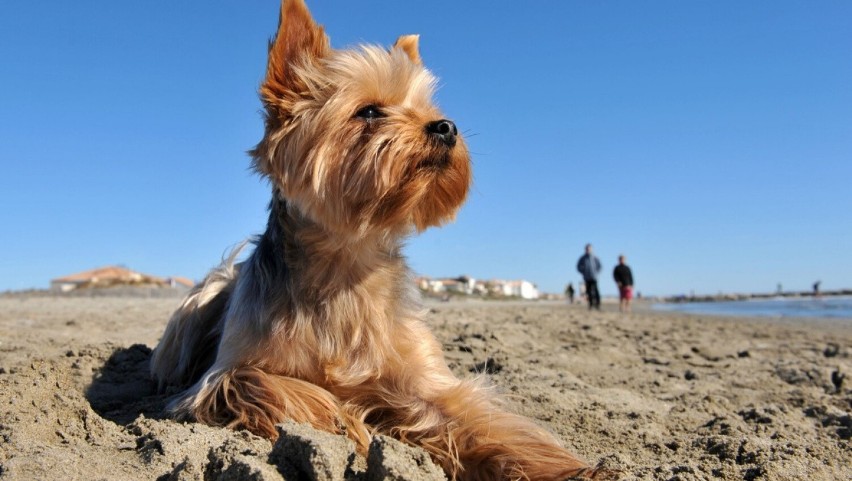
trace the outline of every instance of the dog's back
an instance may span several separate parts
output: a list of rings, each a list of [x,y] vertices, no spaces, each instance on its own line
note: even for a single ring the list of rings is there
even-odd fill
[[[196,382],[215,360],[222,329],[224,314],[236,283],[240,265],[234,262],[239,250],[235,248],[235,252],[218,267],[212,270],[204,280],[193,288],[172,316],[160,343],[153,352],[150,369],[152,377],[157,381],[159,389],[163,390],[166,386],[186,386]]]

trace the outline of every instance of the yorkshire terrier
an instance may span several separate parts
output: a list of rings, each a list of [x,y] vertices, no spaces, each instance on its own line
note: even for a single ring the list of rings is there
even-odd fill
[[[348,436],[365,453],[372,433],[383,433],[425,449],[451,479],[474,480],[591,478],[605,474],[581,462],[534,422],[499,409],[488,390],[475,381],[457,379],[446,365],[441,346],[422,321],[419,297],[400,249],[408,235],[452,220],[467,195],[471,181],[470,155],[454,123],[444,118],[431,99],[436,80],[422,64],[416,35],[401,36],[389,50],[369,45],[349,50],[333,50],[323,28],[315,23],[302,0],[283,0],[277,34],[269,46],[267,72],[259,92],[266,111],[264,137],[252,152],[253,167],[272,183],[269,223],[246,261],[235,263],[233,255],[192,290],[172,317],[152,358],[151,371],[162,389],[170,385],[184,389],[169,406],[176,417],[276,437],[275,425],[287,419]]]

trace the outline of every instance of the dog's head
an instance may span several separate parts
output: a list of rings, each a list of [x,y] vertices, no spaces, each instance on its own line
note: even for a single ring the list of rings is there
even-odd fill
[[[283,0],[277,36],[270,44],[267,73],[259,91],[266,110],[266,130],[264,138],[252,152],[255,168],[271,180],[290,205],[312,220],[335,232],[364,235],[371,231],[401,232],[413,227],[419,230],[451,220],[466,197],[471,181],[470,160],[466,146],[454,123],[444,117],[431,100],[436,79],[420,62],[417,35],[401,36],[390,50],[367,45],[351,50],[333,50],[322,28],[315,23],[302,0]]]

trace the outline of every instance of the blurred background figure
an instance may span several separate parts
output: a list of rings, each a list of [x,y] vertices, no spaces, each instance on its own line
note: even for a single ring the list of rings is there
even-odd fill
[[[568,283],[567,288],[566,286],[565,293],[566,297],[569,304],[573,304],[574,302],[575,290],[572,284],[573,283]]]
[[[626,259],[624,255],[620,255],[618,259],[618,265],[614,268],[613,275],[615,281],[618,287],[620,302],[620,311],[625,313],[630,312],[630,305],[633,294],[633,283],[634,285],[632,271],[626,263]]]
[[[592,245],[588,243],[585,247],[585,254],[578,259],[577,269],[583,277],[589,304],[589,309],[596,309],[600,310],[600,296],[597,284],[598,276],[602,268],[600,261],[593,253]]]

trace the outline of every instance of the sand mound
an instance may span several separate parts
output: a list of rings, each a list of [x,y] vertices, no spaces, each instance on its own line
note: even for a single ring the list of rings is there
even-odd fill
[[[11,376],[0,377],[0,386],[14,411],[3,416],[0,426],[3,453],[1,474],[19,479],[51,479],[59,473],[72,479],[124,478],[170,480],[210,479],[221,480],[264,480],[298,479],[324,481],[363,480],[438,480],[446,478],[424,452],[383,436],[373,439],[367,459],[356,454],[354,444],[345,437],[330,434],[290,422],[279,425],[280,438],[274,443],[246,432],[235,432],[192,423],[179,423],[165,418],[166,395],[158,395],[148,373],[151,348],[139,344],[124,348],[109,345],[67,351],[65,358],[34,361],[28,366],[14,368]]]

